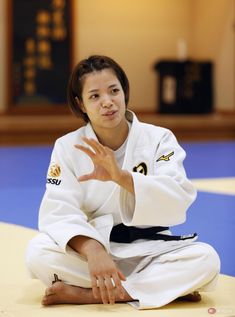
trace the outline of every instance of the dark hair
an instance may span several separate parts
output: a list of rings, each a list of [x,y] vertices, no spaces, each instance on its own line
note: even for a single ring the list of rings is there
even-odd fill
[[[67,97],[68,103],[72,111],[76,116],[81,117],[81,115],[86,122],[90,121],[87,114],[82,111],[78,104],[77,100],[81,103],[83,102],[82,98],[83,80],[84,75],[91,73],[95,71],[100,71],[108,68],[113,70],[119,81],[121,85],[124,92],[126,107],[129,100],[129,82],[127,77],[125,73],[121,67],[112,59],[106,56],[93,55],[88,58],[81,61],[76,65],[71,75],[68,83],[67,92]]]

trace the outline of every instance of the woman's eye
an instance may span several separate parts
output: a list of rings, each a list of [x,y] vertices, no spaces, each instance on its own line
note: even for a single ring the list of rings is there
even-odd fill
[[[118,88],[113,88],[112,91],[112,93],[116,94],[117,93],[121,90]]]
[[[97,99],[99,95],[98,94],[94,94],[90,96],[89,99]]]

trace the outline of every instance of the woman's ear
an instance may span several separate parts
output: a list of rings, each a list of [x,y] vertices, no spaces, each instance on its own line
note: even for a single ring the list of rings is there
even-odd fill
[[[82,111],[84,113],[86,113],[85,107],[84,107],[83,103],[79,100],[77,96],[76,95],[75,99],[78,106]]]

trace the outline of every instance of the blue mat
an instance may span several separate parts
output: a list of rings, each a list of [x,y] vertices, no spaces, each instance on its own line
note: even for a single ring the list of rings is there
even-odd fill
[[[184,224],[176,226],[172,228],[173,233],[178,235],[192,233],[196,232],[199,237],[198,241],[209,243],[216,249],[221,259],[221,269],[222,273],[235,276],[235,255],[234,251],[235,239],[235,196],[229,195],[221,195],[202,192],[198,192],[198,196],[195,202],[189,209],[187,215],[187,220]]]
[[[187,172],[188,178],[205,178],[226,177],[230,177],[235,176],[235,142],[221,142],[199,143],[182,143],[182,146],[185,150],[187,154],[184,165]]]
[[[37,229],[38,211],[45,188],[46,175],[52,149],[52,146],[42,146],[38,147],[0,147],[0,221]],[[235,196],[231,195],[223,195],[199,192],[196,202],[192,205],[188,212],[188,217],[186,223],[173,228],[173,233],[178,234],[184,234],[197,232],[199,236],[199,240],[209,243],[216,249],[220,256],[222,265],[222,273],[235,276],[235,256],[234,252],[235,238],[234,234],[235,230]],[[189,178],[201,178],[230,177],[235,176],[235,166],[234,162],[235,152],[235,142],[223,142],[218,143],[212,142],[210,143],[182,143],[183,148],[187,151],[187,157],[185,161],[185,167]]]

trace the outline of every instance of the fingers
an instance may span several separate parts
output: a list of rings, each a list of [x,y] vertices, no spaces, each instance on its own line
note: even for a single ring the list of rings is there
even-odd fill
[[[82,145],[79,144],[73,145],[77,148],[81,150],[91,157],[91,158],[94,157],[94,154],[99,154],[106,155],[107,153],[107,147],[104,146],[94,139],[89,139],[84,137],[83,140],[86,144],[90,146],[94,151],[94,152],[92,151],[88,148]]]
[[[104,146],[100,144],[100,143],[93,139],[83,138],[83,141],[87,144],[92,147],[92,148],[96,153],[105,154],[106,154]]]
[[[113,276],[113,280],[115,285],[117,294],[120,298],[121,299],[123,299],[125,295],[125,291],[121,283],[119,276],[119,271],[118,274],[114,274]],[[125,278],[122,278],[122,280],[126,280],[125,276],[123,274],[121,275]]]
[[[111,292],[110,290],[108,291],[106,283],[107,283],[107,279],[106,277],[106,282],[105,284],[105,279],[103,277],[99,277],[98,279],[98,283],[100,294],[103,304],[108,304],[110,302],[109,299],[109,292]]]
[[[90,180],[95,179],[94,174],[95,173],[91,173],[89,174],[85,174],[77,178],[78,181],[81,182]]]
[[[92,281],[92,290],[94,298],[99,299],[97,298],[101,298],[103,304],[109,304],[107,303],[113,304],[115,303],[115,299],[114,288],[110,278],[108,277],[102,278],[104,277],[96,277],[98,278],[93,277],[91,283]]]
[[[118,276],[118,274],[114,274],[113,277],[108,276],[102,277],[92,278],[92,289],[93,295],[96,299],[100,297],[103,303],[104,304],[114,304],[117,298],[124,299],[125,293],[125,291]]]
[[[99,295],[99,290],[97,285],[97,281],[96,277],[93,277],[91,278],[92,290],[94,298],[98,299],[100,294]]]
[[[108,275],[106,278],[105,276],[105,280],[104,280],[108,296],[108,300],[110,304],[114,304],[115,302],[115,295],[114,286],[112,280]]]
[[[88,148],[84,146],[80,145],[76,145],[78,144],[74,145],[74,147],[82,151],[88,155],[91,159],[93,159],[95,155],[95,153]]]
[[[118,275],[121,280],[125,281],[126,279],[125,275],[119,270],[118,271]]]

